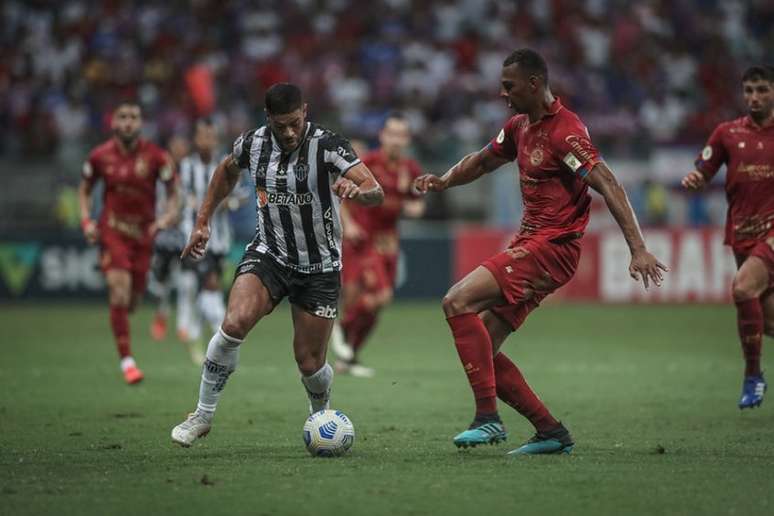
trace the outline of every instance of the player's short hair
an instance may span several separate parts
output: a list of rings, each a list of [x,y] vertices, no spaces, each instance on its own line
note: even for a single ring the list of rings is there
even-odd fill
[[[528,48],[522,48],[514,51],[503,61],[503,68],[515,64],[525,71],[530,75],[540,76],[547,84],[549,76],[547,64],[543,57],[536,51]]]
[[[113,115],[121,108],[125,106],[131,107],[135,107],[140,110],[140,115],[142,115],[143,110],[141,105],[139,101],[133,98],[121,98],[115,105],[112,111]]]
[[[752,66],[746,69],[742,76],[742,82],[764,80],[770,82],[774,82],[774,66],[762,65],[755,65],[757,66]]]
[[[303,103],[303,97],[300,88],[294,84],[286,83],[276,83],[267,90],[265,96],[265,108],[269,114],[279,115],[290,113],[302,107]]]

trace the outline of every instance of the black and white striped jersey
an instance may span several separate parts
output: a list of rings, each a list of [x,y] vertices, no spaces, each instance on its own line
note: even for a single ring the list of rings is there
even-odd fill
[[[195,226],[197,214],[205,198],[208,187],[220,159],[212,159],[207,162],[203,161],[199,153],[194,152],[182,160],[179,167],[180,181],[180,193],[182,206],[180,228],[187,240]],[[210,238],[207,245],[207,250],[213,253],[224,255],[229,252],[232,241],[232,232],[227,207],[224,201],[217,209],[212,216],[210,222]]]
[[[240,168],[248,171],[255,183],[257,203],[257,222],[256,235],[246,249],[268,254],[288,267],[301,273],[319,273],[341,270],[341,227],[338,197],[332,192],[331,187],[338,178],[360,162],[348,140],[318,125],[307,122],[303,138],[296,150],[289,154],[285,154],[267,126],[248,131],[235,140],[232,157]]]

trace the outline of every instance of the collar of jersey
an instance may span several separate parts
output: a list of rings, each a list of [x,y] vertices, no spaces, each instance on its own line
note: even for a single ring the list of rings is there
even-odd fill
[[[748,113],[744,118],[744,124],[750,128],[759,131],[774,128],[774,119],[771,120],[767,125],[761,126],[756,123]]]
[[[555,95],[555,99],[549,108],[549,110],[539,119],[529,124],[530,126],[534,126],[541,123],[545,118],[552,117],[558,113],[563,107],[560,100],[560,97],[556,96]]]

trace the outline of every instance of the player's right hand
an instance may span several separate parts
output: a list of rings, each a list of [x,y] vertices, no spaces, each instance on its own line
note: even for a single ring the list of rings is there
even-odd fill
[[[198,260],[204,257],[208,241],[210,237],[210,230],[207,225],[201,226],[196,225],[190,237],[188,242],[181,255],[181,259],[190,256],[195,260]]]
[[[706,185],[706,180],[703,175],[698,171],[694,170],[688,174],[682,179],[681,183],[683,187],[689,190],[694,190],[694,191],[703,189]]]
[[[412,191],[416,194],[425,194],[430,191],[435,192],[441,192],[447,188],[447,183],[441,177],[431,174],[424,174],[415,179],[412,184]]]
[[[85,238],[89,244],[96,244],[98,237],[98,229],[96,224],[93,220],[89,219],[84,219],[81,223],[82,230]]]

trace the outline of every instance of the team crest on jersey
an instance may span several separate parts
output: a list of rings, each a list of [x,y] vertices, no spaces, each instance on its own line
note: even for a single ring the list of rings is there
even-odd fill
[[[504,129],[501,129],[496,139],[496,141],[498,144],[502,144],[504,141],[505,136]]]
[[[530,155],[530,162],[532,166],[537,167],[542,163],[544,156],[542,149],[538,148],[535,148]]]
[[[135,175],[141,178],[145,178],[148,174],[149,171],[148,166],[145,160],[141,158],[137,158],[135,165]]]
[[[309,169],[308,163],[301,162],[296,164],[293,171],[298,181],[303,181],[307,178]]]
[[[709,160],[712,157],[713,151],[711,146],[707,145],[703,150],[702,153],[702,159],[705,161]]]

